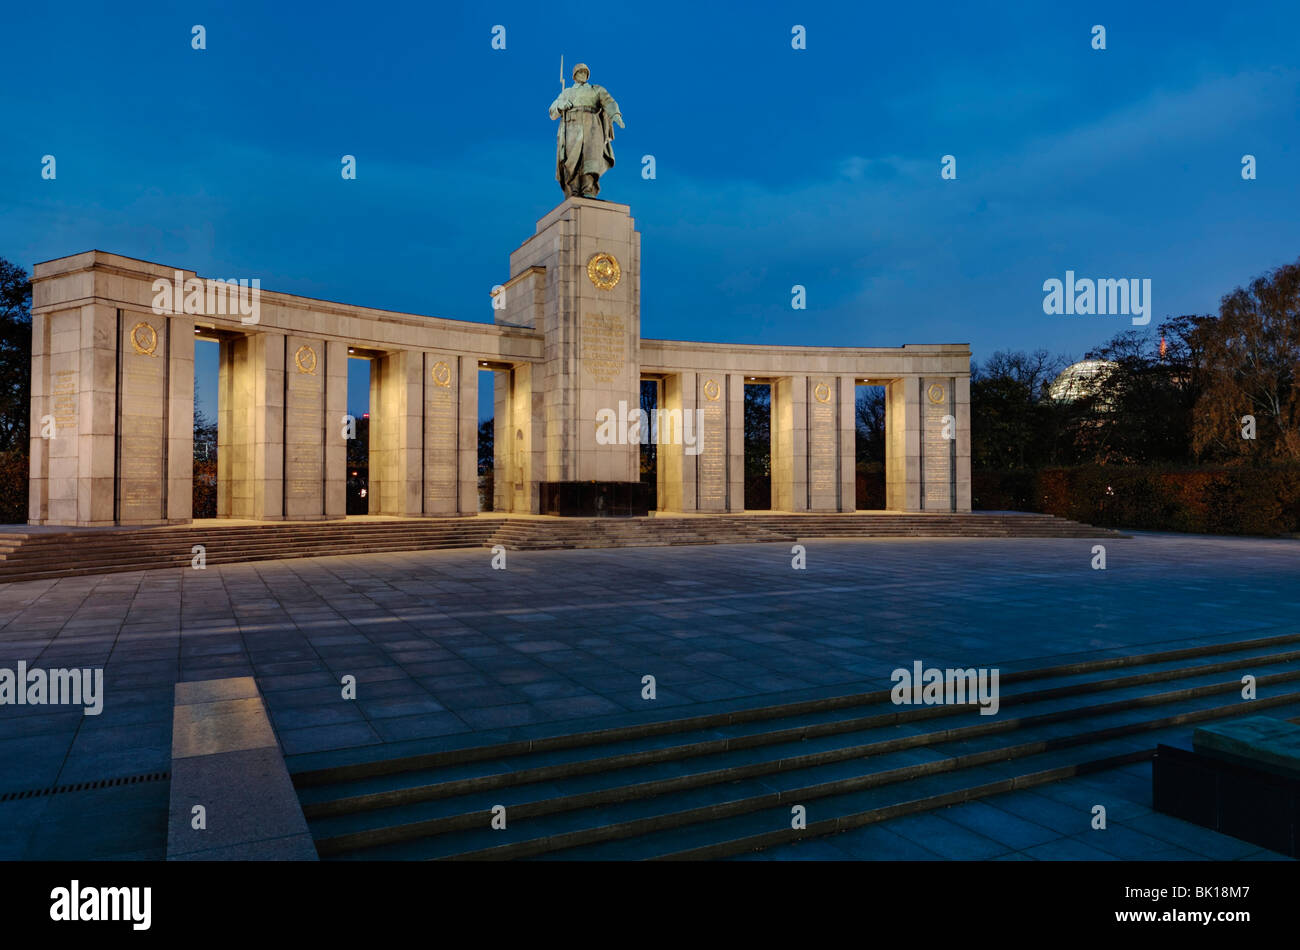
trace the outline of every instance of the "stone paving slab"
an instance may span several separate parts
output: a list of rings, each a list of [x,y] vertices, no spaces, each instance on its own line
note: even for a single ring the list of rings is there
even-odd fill
[[[0,707],[0,793],[166,769],[170,754],[156,727],[171,723],[174,687],[193,681],[249,677],[263,697],[276,743],[290,757],[361,759],[612,726],[679,715],[887,687],[892,669],[913,663],[1027,669],[1078,659],[1246,639],[1296,630],[1300,613],[1300,541],[1140,534],[1107,541],[1108,570],[1091,570],[1093,539],[896,539],[807,541],[808,570],[792,571],[788,549],[768,544],[509,553],[508,571],[492,571],[490,551],[464,550],[357,555],[91,576],[0,585],[0,666],[104,666],[105,706],[99,718],[53,707]],[[645,674],[658,679],[654,703],[640,698]],[[356,677],[357,699],[342,698],[343,676]],[[0,857],[17,845],[0,834]]]
[[[251,676],[219,680],[178,683],[175,689],[167,849],[168,860],[314,860],[317,854],[256,685]],[[196,828],[195,809],[202,808],[202,823]]]

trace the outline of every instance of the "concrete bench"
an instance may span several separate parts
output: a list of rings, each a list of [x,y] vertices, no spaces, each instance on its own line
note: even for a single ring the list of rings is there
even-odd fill
[[[171,778],[167,850],[167,860],[318,860],[317,853],[255,681],[251,676],[175,684]],[[203,806],[205,828],[195,828],[195,806]]]

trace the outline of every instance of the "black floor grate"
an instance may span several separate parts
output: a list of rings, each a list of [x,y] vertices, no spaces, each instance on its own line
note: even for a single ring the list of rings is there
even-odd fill
[[[132,776],[128,776],[55,786],[43,789],[0,793],[0,803],[71,792],[77,792],[121,786],[155,782],[170,779],[170,771],[164,771]]]

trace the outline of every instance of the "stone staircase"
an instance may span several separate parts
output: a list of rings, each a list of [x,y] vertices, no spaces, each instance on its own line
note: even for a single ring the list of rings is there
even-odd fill
[[[1079,538],[1122,537],[1116,530],[1100,529],[1046,514],[899,514],[882,512],[866,514],[794,514],[786,513],[677,517],[662,515],[649,518],[621,518],[509,519],[489,543],[503,543],[508,549],[585,548],[679,544],[776,542],[832,538],[855,539],[908,537],[1027,538]]]
[[[679,518],[656,516],[647,518],[604,518],[508,519],[493,535],[489,543],[505,545],[509,550],[533,550],[762,542],[793,542],[797,536],[791,531],[770,525],[760,515],[740,518],[712,517]]]
[[[632,725],[376,759],[373,748],[290,757],[288,764],[319,855],[325,859],[543,859],[608,860],[724,858],[1149,759],[1158,743],[1189,734],[1193,723],[1263,714],[1281,719],[1300,716],[1300,633],[1267,638],[1076,662],[1002,675],[999,714],[983,717],[973,705],[903,706],[891,704],[888,689]],[[1256,675],[1260,698],[1241,701],[1241,675]],[[806,807],[807,828],[791,829],[791,806]],[[492,830],[493,807],[506,807],[506,828]]]
[[[444,519],[174,527],[102,529],[0,536],[0,542],[13,543],[13,549],[0,551],[0,582],[190,566],[195,545],[203,545],[207,565],[302,557],[474,547],[482,547],[499,523],[485,518]]]
[[[344,554],[377,553],[504,545],[508,550],[535,550],[731,543],[782,542],[819,538],[951,537],[1081,538],[1118,537],[1116,532],[1041,514],[792,514],[774,513],[696,517],[600,518],[531,518],[481,517],[247,524],[207,524],[150,528],[75,529],[65,531],[0,533],[0,582],[190,566],[194,545],[203,545],[207,565]]]

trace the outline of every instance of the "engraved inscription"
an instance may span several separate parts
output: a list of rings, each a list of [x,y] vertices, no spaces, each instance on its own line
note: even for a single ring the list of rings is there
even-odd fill
[[[285,493],[289,505],[285,513],[289,516],[320,514],[323,489],[323,377],[317,373],[317,357],[315,347],[302,343],[293,350],[293,360],[296,370],[287,375],[284,424],[285,454]]]
[[[924,492],[923,508],[927,510],[952,510],[952,455],[951,442],[943,437],[943,417],[951,412],[947,380],[924,380],[922,407],[923,467]]]
[[[581,359],[583,366],[595,381],[605,383],[612,382],[622,374],[626,365],[627,331],[625,319],[617,315],[585,313],[581,323]]]
[[[457,482],[457,408],[451,385],[451,372],[446,363],[439,363],[445,370],[446,385],[436,385],[428,389],[426,404],[425,477],[425,495],[429,510],[455,510]]]
[[[703,401],[702,431],[700,436],[703,440],[703,449],[698,458],[698,504],[701,509],[721,509],[725,507],[726,493],[726,431],[724,411],[724,402],[716,399]]]
[[[61,433],[74,434],[77,423],[77,371],[67,370],[51,373],[51,409],[57,430]]]
[[[809,435],[809,470],[810,488],[813,493],[833,492],[835,488],[836,434],[834,406],[819,401],[810,406]],[[823,383],[818,386],[827,387]]]
[[[130,349],[123,348],[119,442],[119,514],[123,521],[160,519],[164,517],[162,484],[165,470],[164,450],[166,393],[165,388],[166,359],[162,342],[154,329],[143,323],[123,330],[132,345]],[[143,335],[146,346],[138,345]]]

